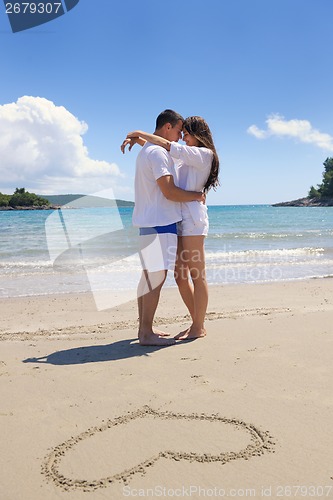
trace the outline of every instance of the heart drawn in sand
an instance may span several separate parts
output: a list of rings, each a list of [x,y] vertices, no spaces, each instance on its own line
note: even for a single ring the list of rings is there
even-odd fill
[[[143,474],[160,459],[183,460],[194,462],[217,462],[222,465],[231,461],[259,456],[266,451],[272,451],[274,443],[268,432],[260,430],[253,425],[237,419],[230,419],[214,414],[185,414],[154,410],[147,406],[105,422],[101,426],[93,427],[55,447],[47,456],[42,466],[42,473],[56,485],[66,490],[77,489],[92,491],[120,481],[126,485],[136,474]],[[94,460],[99,459],[94,471]],[[103,475],[97,479],[90,476]]]

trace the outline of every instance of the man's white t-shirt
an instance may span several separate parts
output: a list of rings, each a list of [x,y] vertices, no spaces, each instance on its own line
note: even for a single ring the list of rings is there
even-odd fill
[[[141,150],[138,155],[136,163],[135,186],[135,204],[132,221],[134,226],[141,227],[151,227],[168,225],[182,220],[180,203],[171,201],[166,198],[161,191],[156,181],[163,176],[172,175],[177,186],[177,178],[174,163],[168,151],[161,147],[147,142]]]

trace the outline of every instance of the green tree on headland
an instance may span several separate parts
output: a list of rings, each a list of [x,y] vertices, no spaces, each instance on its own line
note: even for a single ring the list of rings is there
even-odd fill
[[[323,173],[323,181],[321,185],[320,190],[321,196],[325,196],[329,197],[333,196],[333,158],[331,157],[332,158],[327,158],[324,163],[325,170]]]
[[[308,196],[311,198],[315,197],[318,198],[329,198],[333,197],[333,157],[329,157],[331,158],[326,158],[325,162],[323,163],[324,167],[323,178],[322,183],[317,185],[317,189],[311,186]]]
[[[25,190],[25,188],[16,188],[16,189],[13,195],[7,195],[0,193],[0,207],[10,207],[14,208],[21,207],[38,207],[47,206],[50,204],[49,201]]]
[[[2,194],[0,191],[0,207],[8,207],[9,205],[9,201],[11,197],[10,195]]]

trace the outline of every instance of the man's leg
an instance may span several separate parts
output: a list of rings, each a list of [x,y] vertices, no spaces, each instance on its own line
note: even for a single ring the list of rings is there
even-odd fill
[[[139,325],[138,329],[140,332],[142,320],[142,296],[149,292],[147,285],[147,280],[145,275],[145,271],[142,271],[142,274],[138,285],[137,292],[138,315],[139,319]]]
[[[144,270],[138,287],[138,299],[139,321],[139,329],[138,334],[140,345],[170,345],[176,342],[172,339],[166,339],[153,331],[153,321],[158,304],[161,290],[166,278],[167,272],[166,270],[148,273],[150,272]]]
[[[138,314],[139,322],[139,326],[138,331],[140,332],[141,330],[143,310],[143,296],[147,294],[151,290],[150,282],[148,278],[148,273],[145,269],[142,273],[140,281],[138,286],[137,293]],[[162,337],[169,337],[170,334],[153,327],[153,332]],[[161,275],[162,280],[164,275]],[[163,283],[165,281],[165,277],[164,279]]]

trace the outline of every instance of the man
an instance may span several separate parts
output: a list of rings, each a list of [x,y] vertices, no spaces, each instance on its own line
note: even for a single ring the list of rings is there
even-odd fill
[[[195,201],[205,201],[202,193],[183,190],[177,187],[175,182],[176,174],[174,163],[168,151],[161,147],[148,143],[143,143],[138,140],[125,139],[121,147],[124,153],[126,145],[130,143],[130,150],[135,141],[144,146],[138,155],[136,163],[135,186],[135,206],[133,214],[133,225],[139,227],[140,235],[140,251],[143,268],[142,275],[138,287],[138,300],[139,322],[138,337],[141,345],[169,345],[175,343],[175,339],[167,339],[162,332],[153,332],[153,321],[158,304],[161,290],[167,275],[167,271],[174,269],[177,245],[177,224],[181,219],[181,213],[180,202]],[[183,122],[182,116],[172,110],[167,109],[157,116],[155,134],[168,140],[177,142],[181,138]]]

